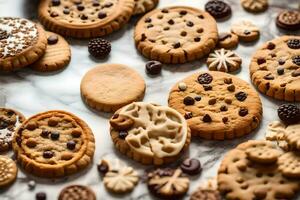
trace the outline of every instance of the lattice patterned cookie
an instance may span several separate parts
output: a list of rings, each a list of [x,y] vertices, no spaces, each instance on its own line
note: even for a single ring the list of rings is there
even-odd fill
[[[155,8],[159,1],[160,0],[135,0],[135,4],[134,13],[132,14],[137,15],[142,14],[147,12]]]
[[[286,152],[286,153],[279,157],[278,161],[279,169],[282,173],[285,176],[289,178],[295,178],[299,180],[300,176],[300,156],[299,152]]]
[[[293,124],[295,125],[290,125],[286,127],[285,132],[285,139],[287,143],[288,143],[291,148],[292,149],[296,149],[294,150],[300,151],[300,124]]]
[[[190,132],[184,117],[180,115],[177,111],[165,106],[161,106],[148,103],[136,102],[126,106],[117,111],[110,121],[111,125],[111,136],[116,148],[122,153],[135,160],[144,164],[152,164],[159,165],[171,162],[177,159],[180,154],[187,149],[190,143]],[[115,122],[120,121],[121,122],[128,118],[134,121],[131,124],[130,128],[125,128],[121,126],[117,128]],[[115,120],[121,118],[124,120]]]
[[[12,184],[15,180],[17,176],[17,172],[18,170],[16,164],[13,160],[6,156],[1,156],[0,154],[0,188],[4,188]]]
[[[39,18],[42,24],[52,31],[66,36],[70,36],[78,38],[88,38],[106,35],[123,27],[129,20],[133,12],[135,3],[134,0],[67,0],[44,0],[40,2],[39,9]]]
[[[146,57],[151,59],[160,61],[164,63],[183,63],[198,59],[209,53],[215,46],[218,40],[218,34],[215,20],[206,12],[190,7],[169,7],[167,8],[154,10],[142,17],[136,26],[135,29],[134,39],[138,50]]]
[[[15,133],[13,141],[13,149],[16,155],[18,161],[25,171],[38,176],[50,178],[60,177],[73,174],[87,167],[92,161],[95,148],[93,133],[86,123],[74,115],[63,111],[47,111],[49,112],[40,113],[31,117],[24,122]]]

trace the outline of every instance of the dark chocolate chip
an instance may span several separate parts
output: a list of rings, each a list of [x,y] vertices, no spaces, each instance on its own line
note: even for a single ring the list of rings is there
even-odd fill
[[[170,27],[164,27],[163,30],[166,31],[170,29]]]
[[[220,33],[218,39],[219,37],[219,41],[223,41],[227,39],[227,38],[231,38],[232,37],[231,33]]]
[[[194,40],[196,42],[198,42],[202,39],[199,37],[195,37]]]
[[[227,111],[228,109],[229,108],[225,105],[223,105],[220,107],[220,111]]]
[[[278,67],[277,70],[277,74],[279,75],[283,75],[284,73],[284,68],[282,67]]]
[[[67,148],[70,150],[74,150],[76,146],[76,142],[72,140],[70,141],[68,141],[67,144]]]
[[[214,105],[216,102],[216,100],[217,99],[213,98],[209,100],[208,103],[210,105]]]
[[[227,88],[228,91],[233,92],[235,91],[235,85],[231,84],[233,85],[229,85]]]
[[[269,42],[267,46],[267,49],[272,50],[277,46],[273,43],[271,42]]]
[[[109,166],[106,164],[102,163],[97,165],[98,172],[102,174],[103,175],[105,175],[109,170]]]
[[[209,91],[212,90],[212,86],[210,85],[203,85],[203,87],[205,91]]]
[[[279,65],[284,65],[285,64],[285,60],[281,59],[278,60]]]
[[[200,101],[201,100],[201,96],[196,96],[193,98],[197,101]]]
[[[145,41],[147,38],[147,36],[143,33],[141,36],[141,41]]]
[[[108,8],[114,5],[113,4],[112,2],[108,2],[104,4],[105,9],[106,8]]]
[[[185,173],[191,175],[196,175],[200,173],[202,169],[201,170],[201,165],[199,160],[197,159],[193,159],[187,158],[189,159],[185,159],[180,166],[181,170]]]
[[[184,104],[187,105],[194,105],[195,101],[192,97],[188,96],[186,96],[183,101]]]
[[[70,9],[68,8],[64,8],[63,13],[67,15],[70,14]]]
[[[51,45],[56,44],[58,41],[58,36],[56,35],[50,35],[47,39],[48,44]]]
[[[44,151],[43,153],[43,157],[45,158],[49,158],[48,159],[53,157],[54,155],[54,153],[53,152],[48,150],[49,151]]]
[[[55,12],[51,12],[50,16],[52,17],[56,17],[60,15],[59,14]]]
[[[144,22],[146,23],[150,23],[152,21],[150,17],[146,17],[148,18],[145,18]]]
[[[267,80],[274,80],[275,77],[271,74],[268,74],[264,76],[264,79]]]
[[[175,49],[180,47],[181,46],[180,42],[177,42],[173,44],[173,46]]]
[[[203,118],[203,122],[204,122],[208,123],[212,121],[212,120],[209,114],[205,114]]]
[[[100,4],[97,0],[93,0],[92,5],[95,7],[100,6]]]
[[[184,116],[186,118],[184,119],[189,119],[193,117],[193,116],[192,112],[186,112]]]
[[[52,6],[59,6],[61,2],[59,1],[61,0],[52,0],[51,3],[52,1]]]
[[[198,79],[197,79],[200,84],[209,84],[213,81],[213,77],[208,73],[202,73],[204,74],[200,74],[198,77]]]
[[[235,96],[237,100],[241,101],[245,101],[247,98],[247,94],[246,93],[241,91],[241,92],[236,93]]]
[[[187,13],[187,11],[186,10],[182,10],[178,13],[181,15],[186,15]]]
[[[294,49],[299,49],[300,47],[300,40],[298,39],[291,39],[287,41],[287,44],[289,48]]]
[[[190,21],[189,20],[186,24],[187,26],[192,27],[194,26],[194,23]]]
[[[87,20],[88,18],[88,16],[84,14],[82,14],[80,18],[82,19],[80,20]]]
[[[170,19],[168,22],[168,24],[173,25],[175,23],[173,19]]]
[[[232,84],[232,78],[225,78],[224,81],[225,84]]]
[[[167,13],[170,12],[166,9],[162,9],[161,12],[163,13]]]
[[[77,10],[82,11],[86,8],[81,4],[80,4],[78,5],[77,6]]]
[[[47,198],[46,193],[44,192],[40,192],[36,193],[35,199],[38,200],[46,200]]]
[[[260,65],[267,62],[266,61],[265,59],[260,57],[260,58],[257,59],[258,66],[259,65]]]
[[[153,24],[149,24],[148,23],[147,28],[151,28],[155,26]]]
[[[292,58],[292,62],[297,65],[300,66],[300,55],[298,55]]]
[[[58,140],[60,136],[60,133],[58,132],[51,132],[50,137],[52,140]]]
[[[223,117],[222,119],[223,123],[227,123],[228,121],[228,117]]]
[[[107,15],[107,14],[101,11],[98,13],[98,17],[99,19],[103,19],[108,16]]]
[[[225,99],[225,103],[230,104],[232,103],[232,100],[230,99]]]
[[[246,108],[240,108],[239,113],[239,115],[243,117],[247,115],[248,113],[248,109]]]
[[[150,61],[148,62],[147,62],[145,66],[146,66],[146,72],[151,75],[157,75],[161,73],[162,67],[162,63],[158,61]]]
[[[119,138],[121,139],[125,139],[127,137],[128,133],[127,131],[120,131],[119,134]]]
[[[41,135],[40,133],[41,137],[48,138],[48,137],[50,133],[50,131],[46,130],[42,130]]]

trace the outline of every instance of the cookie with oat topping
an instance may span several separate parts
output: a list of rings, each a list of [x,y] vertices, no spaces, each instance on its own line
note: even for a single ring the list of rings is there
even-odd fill
[[[27,173],[34,174],[34,175],[47,178],[55,178],[73,174],[85,168],[92,162],[95,146],[93,133],[86,123],[74,115],[64,111],[47,111],[49,112],[40,113],[29,118],[19,127],[14,136],[13,141],[13,147],[17,160]]]

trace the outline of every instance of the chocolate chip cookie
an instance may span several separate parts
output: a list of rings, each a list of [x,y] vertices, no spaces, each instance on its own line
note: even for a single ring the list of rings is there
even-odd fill
[[[181,7],[171,7],[153,10],[140,19],[135,28],[134,39],[138,50],[147,58],[165,63],[184,63],[198,59],[209,53],[215,46],[218,40],[218,34],[216,22],[208,13],[191,7]]]
[[[256,51],[252,58],[250,65],[250,74],[252,82],[257,86],[258,90],[267,95],[274,98],[279,100],[292,101],[300,101],[300,90],[299,86],[300,82],[300,36],[283,36],[267,42],[260,48]]]
[[[47,111],[49,112],[40,113],[31,117],[25,121],[23,123],[16,132],[13,139],[13,147],[17,160],[26,172],[42,177],[51,178],[61,177],[75,173],[87,167],[92,161],[95,148],[93,133],[86,123],[74,115],[64,111]]]
[[[43,25],[50,30],[65,36],[69,36],[79,38],[88,38],[102,36],[109,34],[123,27],[129,20],[133,12],[135,4],[134,0],[86,0],[72,0],[68,1],[62,0],[45,0],[40,2],[38,10],[39,18]]]
[[[221,72],[212,72],[199,72],[192,75],[177,83],[171,90],[169,96],[169,106],[180,112],[187,120],[188,124],[191,129],[193,135],[208,139],[220,140],[237,138],[249,133],[259,125],[262,117],[262,106],[261,101],[256,91],[246,82],[234,76]]]

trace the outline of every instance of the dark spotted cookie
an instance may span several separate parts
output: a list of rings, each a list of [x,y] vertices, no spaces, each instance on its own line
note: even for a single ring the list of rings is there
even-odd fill
[[[299,88],[300,80],[300,36],[282,36],[266,43],[259,49],[256,52],[252,58],[250,65],[250,73],[252,81],[258,88],[261,92],[267,95],[276,99],[288,101],[300,101],[300,86]]]
[[[300,12],[296,10],[285,10],[281,12],[280,12],[277,17],[276,20],[276,25],[281,28],[289,30],[299,30],[300,28]]]
[[[262,107],[260,99],[256,91],[254,91],[250,85],[244,81],[234,76],[221,72],[214,72],[202,72],[196,73],[186,78],[175,85],[171,90],[169,96],[169,106],[175,109],[184,115],[192,132],[192,135],[202,137],[208,139],[220,140],[237,138],[249,133],[259,125],[262,117]]]

